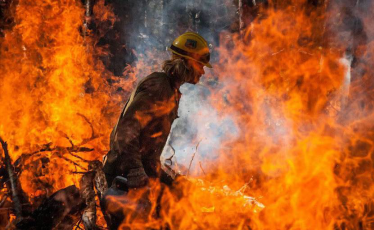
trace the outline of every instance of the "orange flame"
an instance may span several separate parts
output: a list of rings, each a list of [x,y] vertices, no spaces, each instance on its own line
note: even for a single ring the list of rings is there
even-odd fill
[[[352,83],[347,96],[344,84],[347,67],[342,61],[346,44],[333,44],[325,39],[327,33],[324,29],[330,15],[325,15],[325,5],[310,13],[300,1],[290,1],[285,5],[279,4],[277,9],[262,9],[259,18],[251,24],[244,35],[225,42],[226,34],[222,36],[222,46],[218,49],[220,57],[216,72],[223,87],[211,96],[210,102],[223,115],[231,115],[240,131],[239,139],[228,139],[216,160],[202,162],[208,174],[197,178],[180,178],[172,189],[151,181],[150,188],[131,193],[123,199],[137,201],[147,195],[151,203],[148,212],[144,212],[142,218],[133,218],[136,213],[132,205],[121,206],[121,202],[111,208],[124,210],[128,215],[121,226],[136,229],[168,227],[174,229],[357,229],[372,229],[373,166],[372,103],[372,90],[364,83],[369,83],[374,71],[366,66],[360,82]],[[13,160],[28,152],[21,178],[22,187],[31,197],[52,192],[71,184],[78,184],[76,176],[68,172],[86,170],[85,159],[99,159],[107,150],[109,134],[115,120],[118,116],[123,98],[112,92],[117,85],[127,89],[132,87],[138,68],[127,80],[117,79],[115,85],[110,86],[106,80],[111,77],[97,58],[99,54],[93,38],[82,36],[79,30],[84,19],[84,9],[79,1],[19,0],[14,16],[15,24],[0,41],[0,112],[1,116],[0,135],[8,141]],[[97,7],[97,20],[116,20],[101,0]],[[372,63],[374,44],[370,42],[361,51],[362,63]],[[83,146],[95,150],[77,154],[71,151]],[[364,19],[364,24],[369,25],[373,16]],[[162,209],[156,210],[159,202]]]
[[[81,36],[80,29],[84,20],[84,8],[80,2],[75,0],[61,1],[38,1],[20,0],[15,7],[14,26],[11,30],[5,32],[5,36],[1,38],[0,77],[1,83],[0,110],[1,116],[0,135],[8,141],[13,160],[26,153],[34,153],[31,158],[24,159],[29,170],[24,170],[21,181],[25,191],[31,195],[38,190],[45,189],[41,184],[36,182],[41,180],[53,185],[53,189],[47,189],[50,193],[71,184],[78,184],[75,177],[68,171],[79,171],[86,167],[80,159],[70,156],[61,147],[77,147],[84,144],[86,147],[93,148],[94,152],[87,152],[80,156],[88,160],[93,159],[100,159],[107,149],[108,143],[108,136],[115,118],[108,114],[117,113],[118,104],[122,98],[115,95],[111,96],[111,89],[106,80],[111,77],[105,70],[103,65],[97,59],[98,54],[92,48],[94,44],[94,38]],[[100,1],[96,11],[97,20],[107,20],[113,18],[113,14],[107,14],[111,11]],[[122,86],[132,87],[132,79]],[[50,162],[43,162],[39,160],[44,157],[48,158]],[[37,152],[42,149],[50,151]],[[77,161],[77,166],[71,163]]]

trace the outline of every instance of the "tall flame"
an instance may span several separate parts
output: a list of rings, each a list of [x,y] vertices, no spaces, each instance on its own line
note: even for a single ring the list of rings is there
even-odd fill
[[[373,196],[371,159],[372,140],[368,135],[372,118],[371,101],[363,98],[366,108],[358,108],[355,94],[352,89],[349,96],[344,89],[347,66],[342,60],[349,44],[328,42],[326,38],[330,31],[325,31],[325,27],[334,15],[325,15],[327,7],[323,6],[310,13],[303,3],[295,1],[290,5],[264,11],[262,17],[253,23],[244,36],[244,44],[238,37],[235,41],[235,49],[225,48],[220,49],[222,63],[218,71],[220,79],[226,86],[220,95],[228,95],[224,98],[214,98],[214,103],[218,109],[235,115],[241,131],[240,139],[227,143],[231,151],[221,151],[221,164],[218,168],[223,172],[218,178],[236,182],[248,180],[251,174],[257,175],[259,188],[254,186],[252,193],[264,196],[261,200],[266,207],[258,218],[252,217],[251,229],[326,229],[341,228],[358,229],[362,225],[365,229],[373,225],[370,219],[371,202],[369,197]],[[374,50],[372,44],[368,44],[362,57],[365,61],[369,61]],[[364,82],[374,74],[369,69],[361,76]],[[372,93],[359,86],[361,91],[367,96]],[[351,114],[357,115],[352,120]],[[348,105],[343,104],[348,100]]]
[[[101,158],[108,147],[108,135],[114,119],[111,114],[116,113],[121,97],[115,95],[111,97],[110,87],[107,80],[111,76],[106,73],[103,65],[97,59],[99,54],[93,48],[95,40],[88,36],[82,36],[82,24],[84,20],[84,8],[80,1],[71,0],[63,1],[53,1],[45,0],[41,1],[19,0],[15,7],[14,25],[1,39],[0,76],[0,112],[1,116],[0,135],[8,141],[13,160],[17,159],[23,154],[36,153],[41,150],[56,149],[35,154],[36,158],[28,159],[25,165],[30,170],[25,170],[21,178],[23,187],[27,193],[33,193],[37,190],[47,189],[35,181],[46,180],[53,188],[51,192],[77,182],[69,171],[81,171],[86,166],[76,167],[82,163],[78,158],[73,158],[56,147],[69,147],[83,144],[87,147],[93,148],[94,152],[87,152],[79,156],[88,160]],[[101,0],[96,10],[97,20],[115,19],[113,15],[107,14],[108,10]],[[44,156],[50,160],[43,163],[36,159]],[[80,164],[74,165],[75,160]]]

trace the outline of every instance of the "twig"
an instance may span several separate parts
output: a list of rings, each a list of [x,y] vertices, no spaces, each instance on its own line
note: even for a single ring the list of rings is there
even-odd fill
[[[89,163],[90,161],[83,158],[77,155],[72,153],[71,151],[69,154],[83,161],[84,162]]]
[[[4,152],[5,158],[4,158],[8,174],[10,180],[12,197],[13,202],[14,206],[15,214],[17,218],[20,218],[22,214],[22,208],[20,200],[18,195],[17,186],[17,182],[13,169],[13,165],[11,164],[11,160],[8,151],[7,144],[0,136],[0,141]]]
[[[77,163],[68,158],[67,158],[63,156],[57,156],[60,157],[62,159],[63,159],[68,162],[80,168],[80,169],[87,170],[87,169],[81,166]]]
[[[278,54],[284,51],[286,49],[281,49],[281,50],[271,54],[271,56],[277,55]]]
[[[200,168],[202,171],[205,176],[206,174],[203,168],[202,169],[201,161],[199,161]]]
[[[173,163],[172,158],[175,156],[176,152],[172,145],[170,143],[169,145],[173,151],[173,153],[170,157],[165,159],[165,163],[166,161],[170,161],[170,165],[171,167]]]
[[[69,142],[70,143],[72,148],[74,148],[75,145],[74,144],[67,134],[63,133],[62,133]]]
[[[77,114],[77,115],[82,117],[90,126],[91,130],[91,137],[94,137],[95,135],[94,129],[92,124],[88,119],[87,117],[82,114],[78,113]]]
[[[79,227],[80,224],[82,220],[82,217],[81,217],[77,224],[76,223],[76,227],[75,230],[79,229],[77,228],[81,229],[83,229]]]
[[[81,174],[94,173],[94,171],[78,172],[80,171],[70,171],[71,174]]]
[[[5,194],[0,202],[0,207],[2,207],[7,199],[9,195],[10,194]]]
[[[87,117],[82,114],[78,113],[76,114],[81,117],[90,125],[91,131],[91,137],[89,138],[83,139],[81,143],[77,145],[80,146],[81,146],[89,142],[90,141],[95,139],[99,137],[99,135],[96,136],[95,131],[94,133],[94,128],[91,122],[89,121]]]
[[[94,149],[86,147],[56,147],[55,150],[66,150],[71,153],[72,152],[90,152],[94,151]]]
[[[29,154],[24,154],[27,155],[32,155],[40,152],[49,151],[53,151],[53,149],[51,149],[52,142],[50,142],[44,145],[43,146],[45,147],[39,150]]]
[[[198,147],[200,143],[202,140],[202,139],[197,143],[195,151],[192,156],[192,158],[190,162],[187,174],[187,178],[189,175],[191,166],[195,156],[197,152]]]
[[[74,184],[78,184],[78,182],[77,175],[73,173],[74,177]],[[79,171],[77,170],[77,166],[73,166],[75,167],[75,172]]]
[[[23,154],[16,160],[15,167],[18,167],[20,163],[21,165],[23,162],[22,163],[22,158],[25,160],[30,157],[38,153],[45,152],[62,151],[66,151],[70,153],[71,154],[74,152],[89,152],[94,151],[94,149],[85,147],[78,147],[73,145],[72,147],[55,146],[54,148],[51,148],[52,142],[45,144],[43,148],[34,152],[30,153],[25,153]]]

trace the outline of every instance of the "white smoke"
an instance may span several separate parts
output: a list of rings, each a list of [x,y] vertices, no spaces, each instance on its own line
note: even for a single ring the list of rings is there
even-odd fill
[[[223,116],[214,108],[210,104],[208,100],[209,96],[212,92],[205,86],[200,84],[196,85],[184,84],[181,88],[182,95],[178,111],[179,117],[174,123],[167,143],[162,154],[164,159],[173,155],[173,147],[175,151],[175,155],[173,159],[180,166],[177,170],[181,170],[185,174],[191,164],[190,174],[200,174],[204,173],[204,161],[209,160],[213,160],[218,157],[219,149],[223,148],[220,144],[227,140],[228,137],[235,138],[239,132],[232,117],[227,115]]]

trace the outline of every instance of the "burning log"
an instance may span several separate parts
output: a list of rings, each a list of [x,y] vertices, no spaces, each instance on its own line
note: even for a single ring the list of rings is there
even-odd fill
[[[8,175],[10,181],[12,198],[16,217],[19,218],[22,216],[22,207],[19,196],[18,188],[19,188],[16,176],[15,175],[9,154],[8,151],[7,144],[0,136],[0,142],[2,146],[4,152],[5,158],[4,158]]]

